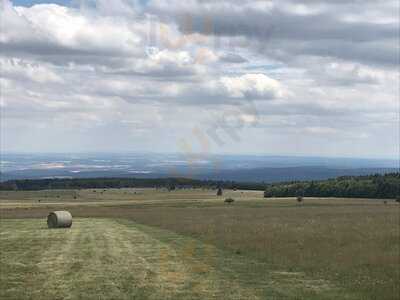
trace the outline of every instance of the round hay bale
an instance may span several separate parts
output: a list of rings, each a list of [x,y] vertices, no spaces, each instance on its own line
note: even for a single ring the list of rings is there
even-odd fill
[[[47,218],[47,222],[48,228],[70,228],[72,225],[72,216],[70,212],[66,211],[54,211],[49,214]]]

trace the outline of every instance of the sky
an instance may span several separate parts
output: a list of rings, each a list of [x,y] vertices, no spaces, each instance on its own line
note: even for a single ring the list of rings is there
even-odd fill
[[[1,101],[0,145],[3,152],[143,152],[218,153],[281,155],[375,157],[399,158],[399,0],[356,0],[350,1],[306,0],[229,0],[213,1],[209,0],[167,1],[158,0],[20,1],[0,0],[0,73]]]

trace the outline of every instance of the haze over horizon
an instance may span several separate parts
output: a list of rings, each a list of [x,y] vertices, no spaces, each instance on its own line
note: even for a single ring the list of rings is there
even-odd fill
[[[221,152],[192,152],[188,153],[175,151],[166,152],[150,151],[123,151],[125,150],[117,151],[46,151],[22,151],[2,151],[0,155],[6,156],[7,155],[34,155],[32,156],[40,155],[117,155],[121,156],[126,155],[140,155],[144,154],[149,155],[178,155],[190,157],[225,156],[248,157],[264,157],[268,158],[274,157],[283,158],[287,157],[294,158],[315,158],[328,159],[371,160],[382,161],[386,160],[400,163],[400,158],[397,154],[393,156],[360,156],[315,155],[298,155],[282,153],[278,154],[247,152],[243,153]]]
[[[217,153],[333,157],[362,157],[399,159],[400,144],[399,109],[399,2],[395,0],[381,1],[298,1],[292,0],[270,1],[231,0],[213,1],[208,0],[170,1],[155,0],[19,1],[0,0],[0,92],[0,151],[32,153],[49,152],[74,153],[97,152],[157,152],[212,155]]]

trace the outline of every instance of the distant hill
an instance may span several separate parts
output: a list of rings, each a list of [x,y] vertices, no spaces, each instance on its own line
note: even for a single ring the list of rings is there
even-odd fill
[[[87,153],[75,154],[12,154],[2,153],[0,164],[0,181],[20,179],[71,178],[157,178],[180,177],[197,179],[230,180],[245,182],[275,182],[297,180],[319,180],[342,176],[354,176],[380,173],[397,172],[399,167],[399,160],[393,159],[330,158],[326,157],[267,156],[247,155],[211,155],[189,156],[181,154],[154,154],[150,153],[104,154]]]
[[[343,176],[356,176],[376,174],[394,173],[399,170],[395,168],[359,168],[347,169],[331,168],[320,166],[306,166],[304,167],[267,168],[242,169],[230,170],[224,170],[207,175],[206,174],[198,176],[199,178],[217,180],[215,179],[226,180],[230,180],[242,182],[264,182],[268,183],[277,182],[316,180],[321,180]]]
[[[356,176],[376,174],[381,174],[397,172],[397,168],[351,168],[347,169],[337,168],[332,168],[321,166],[302,166],[300,167],[281,167],[224,169],[217,171],[211,169],[201,170],[181,169],[179,173],[180,177],[191,178],[201,180],[217,180],[245,182],[264,182],[269,183],[287,181],[310,180],[321,180],[343,176]],[[85,171],[73,173],[68,170],[34,170],[12,171],[1,174],[1,181],[28,179],[75,178],[132,178],[132,177],[145,179],[152,178],[167,178],[171,177],[171,173],[163,170],[159,170],[148,173],[133,173],[121,170],[113,170]]]

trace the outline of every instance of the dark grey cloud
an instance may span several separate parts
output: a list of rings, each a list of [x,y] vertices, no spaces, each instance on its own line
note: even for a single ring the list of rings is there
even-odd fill
[[[243,57],[238,54],[234,53],[224,53],[220,58],[223,62],[234,63],[244,63],[249,61],[247,59]]]
[[[231,37],[240,36],[248,38],[248,44],[243,47],[254,47],[272,57],[282,60],[290,60],[290,56],[304,55],[327,56],[342,59],[367,63],[396,66],[399,62],[399,22],[398,15],[399,3],[395,1],[298,1],[281,0],[283,1],[264,1],[272,5],[260,10],[260,1],[191,1],[186,5],[179,5],[177,0],[165,6],[159,1],[153,1],[150,6],[153,13],[157,14],[162,18],[169,14],[173,21],[178,23],[180,30],[184,33],[190,33],[194,32],[217,37]]]

